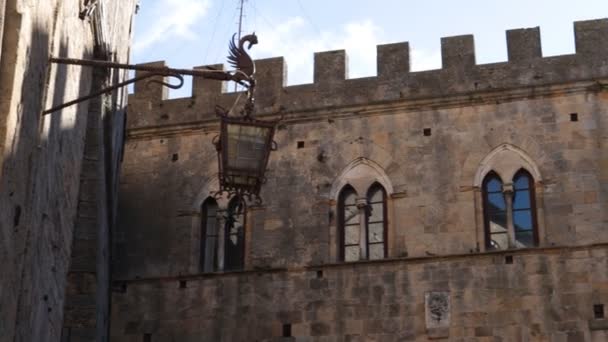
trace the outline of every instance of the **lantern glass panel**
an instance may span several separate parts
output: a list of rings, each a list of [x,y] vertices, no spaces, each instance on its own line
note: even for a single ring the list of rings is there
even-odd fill
[[[235,123],[227,123],[227,132],[225,170],[226,174],[230,179],[231,183],[235,184],[252,185],[257,184],[259,175],[264,171],[268,146],[268,141],[271,128]]]

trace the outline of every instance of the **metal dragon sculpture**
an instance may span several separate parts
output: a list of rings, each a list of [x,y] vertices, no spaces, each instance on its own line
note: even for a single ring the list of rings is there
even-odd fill
[[[236,33],[230,42],[229,47],[230,55],[227,57],[230,65],[236,69],[232,80],[250,88],[255,87],[255,66],[254,62],[247,52],[254,45],[258,43],[257,37],[254,33],[243,37],[242,37],[238,43],[238,48],[236,44]],[[247,49],[245,49],[245,43],[249,43]]]
[[[234,34],[229,44],[229,50],[228,63],[236,70],[231,72],[217,71],[209,74],[206,78],[229,81],[233,81],[246,88],[248,102],[247,100],[243,113],[247,118],[252,113],[254,105],[254,90],[256,82],[255,79],[255,65],[253,60],[247,51],[254,45],[258,43],[257,36],[253,33],[242,37],[239,41],[237,46],[236,34]],[[226,112],[220,107],[219,112]],[[244,46],[248,43],[247,47]]]

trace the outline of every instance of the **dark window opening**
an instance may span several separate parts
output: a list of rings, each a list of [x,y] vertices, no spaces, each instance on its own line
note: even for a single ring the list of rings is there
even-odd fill
[[[218,231],[218,222],[217,218],[218,206],[216,201],[212,198],[208,198],[202,205],[201,226],[200,266],[201,272],[214,272],[217,268],[217,255]]]
[[[283,324],[282,335],[284,337],[292,337],[291,324]]]
[[[517,247],[532,247],[538,245],[535,201],[534,182],[532,177],[527,171],[522,169],[515,174],[513,181],[513,211],[512,215],[515,232],[515,238]]]
[[[323,272],[322,270],[318,270],[316,273],[317,278],[323,278]]]
[[[570,113],[570,121],[573,122],[577,122],[578,120],[578,114],[576,113]]]
[[[235,197],[229,202],[227,214],[224,218],[225,224],[224,264],[226,270],[239,270],[244,267],[245,237],[245,203],[239,197]]]
[[[431,136],[431,128],[424,128],[423,131],[423,135],[426,136]]]
[[[503,192],[503,183],[499,176],[494,172],[490,172],[484,180],[482,188],[483,194],[483,202],[484,220],[486,243],[486,248],[492,250],[508,249],[508,243],[507,212],[506,204]]]
[[[482,185],[483,199],[484,227],[487,249],[494,250],[506,249],[510,247],[522,248],[538,246],[538,239],[534,184],[534,179],[526,170],[520,169],[513,178],[513,192],[505,194],[503,190],[503,183],[499,176],[493,171],[486,176]],[[513,230],[515,241],[509,241],[509,229]],[[512,196],[511,205],[507,207],[506,195]],[[512,219],[509,224],[508,218]]]
[[[177,153],[172,155],[172,160],[173,162],[178,161],[179,157]]]
[[[367,196],[367,209],[366,216],[367,220],[366,225],[367,230],[366,239],[368,259],[372,260],[379,259],[387,258],[387,250],[386,246],[387,236],[386,192],[380,184],[376,183],[370,187]]]
[[[183,288],[187,288],[187,282],[188,281],[183,280],[179,281],[179,287],[183,289]]]
[[[594,318],[597,319],[605,319],[604,306],[603,304],[596,304],[593,306],[594,314]]]
[[[357,195],[355,191],[351,186],[347,185],[340,193],[338,207],[339,214],[340,244],[339,248],[340,252],[340,259],[343,261],[356,261],[360,259],[359,236],[359,231],[360,227],[359,220],[359,212],[356,203],[356,199]]]
[[[297,143],[297,147],[298,149],[303,148],[304,148],[305,144],[305,142],[303,141],[298,141]]]
[[[340,259],[343,261],[357,261],[365,257],[360,254],[363,252],[369,260],[381,259],[387,257],[387,220],[386,193],[383,187],[379,184],[375,183],[368,189],[366,200],[361,203],[357,204],[357,193],[349,184],[341,191],[338,202],[338,222],[340,241]],[[365,206],[360,205],[366,203]]]
[[[13,223],[14,223],[14,227],[17,227],[20,223],[20,219],[22,210],[20,206],[18,204],[15,208]]]
[[[508,264],[513,264],[513,257],[512,255],[508,255],[506,256],[505,257],[505,263]]]

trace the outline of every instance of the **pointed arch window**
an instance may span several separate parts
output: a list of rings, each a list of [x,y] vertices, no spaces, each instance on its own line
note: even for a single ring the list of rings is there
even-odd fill
[[[200,254],[200,268],[201,272],[210,272],[228,270],[238,270],[244,268],[245,244],[245,222],[246,212],[245,203],[236,197],[231,199],[225,209],[221,209],[216,200],[210,197],[204,201],[201,207],[201,231]]]
[[[537,221],[536,217],[534,183],[532,176],[526,170],[522,169],[515,174],[513,181],[513,222],[516,242],[519,247],[527,247],[538,245]]]
[[[209,198],[203,202],[201,212],[202,216],[201,225],[201,241],[200,266],[202,272],[212,272],[217,270],[217,261],[218,231],[218,204],[213,198]]]
[[[349,185],[345,186],[340,193],[338,200],[338,221],[340,236],[340,256],[342,261],[354,261],[370,259],[381,259],[387,257],[387,250],[386,245],[387,237],[386,192],[380,184],[375,183],[369,189],[365,197],[359,197],[356,191]]]
[[[341,254],[341,259],[344,261],[353,261],[360,260],[360,233],[359,210],[356,203],[357,195],[355,191],[351,186],[347,185],[342,190],[339,197],[339,220],[341,240],[341,244],[340,248]]]
[[[367,250],[369,254],[369,259],[381,259],[387,257],[386,239],[387,235],[386,204],[386,193],[383,187],[379,184],[375,183],[370,188],[367,195],[367,244]]]
[[[227,213],[225,220],[225,227],[224,231],[225,235],[224,244],[224,270],[238,270],[244,268],[245,242],[245,203],[239,197],[235,197],[228,203]]]
[[[538,245],[538,233],[536,215],[534,185],[534,179],[525,169],[521,169],[513,176],[512,183],[504,184],[498,174],[491,172],[483,179],[483,202],[486,249],[501,249],[530,247]]]
[[[486,177],[483,183],[484,211],[486,238],[486,248],[491,249],[507,249],[509,245],[507,218],[507,210],[505,198],[503,192],[503,183],[499,176],[495,173],[491,171]]]

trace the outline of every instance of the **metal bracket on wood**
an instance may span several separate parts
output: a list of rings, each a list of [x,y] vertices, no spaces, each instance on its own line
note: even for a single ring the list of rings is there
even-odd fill
[[[211,68],[203,69],[177,69],[165,67],[125,64],[105,61],[81,59],[57,58],[51,58],[50,62],[55,64],[76,65],[103,68],[142,71],[148,72],[146,74],[121,82],[85,96],[54,107],[44,111],[42,115],[46,115],[62,109],[110,92],[140,81],[156,76],[173,77],[178,79],[179,83],[175,84],[154,80],[148,82],[161,84],[172,89],[180,89],[184,84],[184,75],[224,81],[234,81],[248,88],[249,93],[253,92],[252,86],[239,78],[237,73],[232,73],[220,70],[215,70]]]

